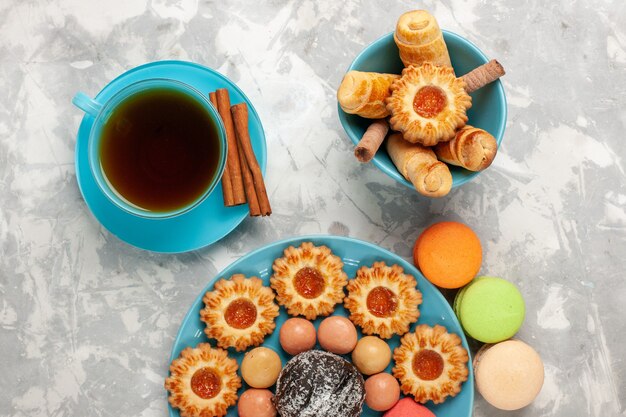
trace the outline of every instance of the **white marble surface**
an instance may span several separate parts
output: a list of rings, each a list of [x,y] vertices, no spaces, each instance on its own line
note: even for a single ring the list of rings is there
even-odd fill
[[[205,283],[232,261],[256,247],[279,238],[308,233],[344,234],[374,242],[408,258],[414,238],[430,223],[448,218],[465,222],[477,231],[484,245],[483,273],[505,277],[519,285],[527,299],[528,315],[519,336],[537,348],[545,360],[546,380],[542,393],[532,406],[517,412],[501,412],[490,407],[477,395],[474,416],[626,416],[626,323],[623,306],[626,295],[626,163],[626,2],[613,0],[498,1],[270,1],[266,2],[181,0],[37,1],[0,0],[0,351],[0,416],[166,416],[166,393],[162,387],[171,345],[182,317]],[[215,68],[237,82],[254,102],[265,125],[270,153],[267,181],[275,212],[270,219],[248,219],[222,242],[196,252],[180,255],[160,255],[134,249],[108,233],[92,217],[81,198],[74,175],[74,144],[81,113],[69,103],[77,89],[94,94],[112,78],[136,65],[159,59],[187,59]],[[358,165],[351,153],[352,147],[337,120],[335,91],[348,64],[364,45],[391,30],[400,13],[419,6],[433,11],[442,27],[467,37],[509,70],[504,80],[509,106],[509,119],[503,145],[492,168],[470,184],[437,201],[424,200],[370,166]]]

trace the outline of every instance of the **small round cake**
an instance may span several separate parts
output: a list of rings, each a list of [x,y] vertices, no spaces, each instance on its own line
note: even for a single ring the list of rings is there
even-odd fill
[[[413,252],[415,264],[429,281],[441,288],[453,289],[462,287],[471,281],[476,276],[480,269],[482,261],[482,249],[480,240],[474,231],[464,224],[456,222],[439,222],[426,228],[416,241]]]
[[[483,343],[496,343],[507,340],[515,335],[522,325],[525,317],[525,302],[521,293],[516,285],[502,278],[482,276],[476,278],[456,294],[453,308],[466,334]]]
[[[328,352],[317,350],[312,350],[298,354],[287,363],[281,372],[277,381],[274,401],[278,412],[281,417],[312,417],[329,416],[356,417],[360,416],[365,397],[365,389],[363,377],[353,365],[339,356]]]
[[[517,410],[530,404],[540,393],[544,380],[544,367],[541,357],[532,347],[519,340],[508,340],[503,342],[491,345],[485,345],[479,350],[474,359],[474,370],[477,389],[488,403],[501,410]]]

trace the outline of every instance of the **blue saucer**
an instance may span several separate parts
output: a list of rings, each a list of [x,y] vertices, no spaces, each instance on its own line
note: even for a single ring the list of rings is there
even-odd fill
[[[248,205],[224,208],[221,181],[208,198],[192,210],[177,217],[158,220],[136,217],[118,208],[100,191],[90,170],[87,155],[89,133],[95,118],[85,115],[79,128],[75,156],[76,172],[79,188],[87,205],[96,218],[107,230],[120,239],[136,247],[156,252],[175,253],[190,251],[212,244],[228,234],[248,216]],[[219,88],[228,88],[232,104],[246,102],[249,109],[249,130],[252,145],[262,170],[265,174],[267,158],[265,136],[259,117],[250,101],[236,85],[217,71],[197,64],[181,61],[159,61],[137,67],[121,75],[107,85],[97,96],[98,101],[103,102],[127,85],[148,78],[170,78],[186,83],[207,94]]]
[[[207,342],[216,347],[215,340],[208,340],[204,333],[205,324],[200,320],[200,311],[204,306],[202,299],[205,293],[212,289],[216,280],[229,277],[236,273],[260,277],[265,285],[269,285],[273,261],[283,255],[283,250],[291,245],[298,247],[302,242],[310,241],[316,245],[327,245],[344,263],[344,269],[349,279],[354,278],[359,267],[370,266],[377,261],[385,261],[388,265],[396,264],[415,277],[418,283],[417,287],[423,294],[423,303],[419,306],[420,314],[419,321],[411,326],[411,332],[418,324],[439,325],[446,327],[449,332],[457,334],[461,338],[463,346],[469,351],[467,340],[455,315],[449,304],[437,288],[427,281],[414,266],[397,255],[370,243],[347,237],[315,235],[287,239],[269,244],[244,256],[210,279],[205,288],[201,291],[184,318],[173,345],[170,360],[177,358],[185,347],[193,347],[202,342]],[[474,397],[474,380],[471,356],[468,364],[469,378],[464,382],[458,395],[447,399],[440,405],[429,402],[425,405],[435,413],[437,417],[471,417]],[[279,338],[279,329],[289,316],[282,306],[276,321],[276,330],[264,340],[263,345],[276,351],[284,364],[292,357],[281,349]],[[364,405],[361,417],[378,417],[384,414],[372,410]],[[229,349],[229,355],[241,363],[244,353]],[[342,305],[337,305],[333,314],[347,317],[347,313]],[[388,341],[392,350],[399,345],[399,337],[395,336]],[[180,417],[179,412],[168,404],[170,417]],[[238,415],[236,405],[229,409],[227,416],[234,417]],[[313,321],[316,329],[323,317]],[[247,387],[245,382],[239,392],[239,396]],[[393,365],[393,360],[385,371],[390,372]],[[321,349],[318,344],[315,349]],[[345,358],[350,360],[350,354]],[[359,330],[359,337],[363,336]]]

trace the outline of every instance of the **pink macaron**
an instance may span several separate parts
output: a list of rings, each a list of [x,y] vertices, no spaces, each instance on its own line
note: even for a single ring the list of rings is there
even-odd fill
[[[391,409],[384,413],[383,417],[436,417],[434,413],[424,406],[416,402],[413,398],[406,397],[399,400]]]

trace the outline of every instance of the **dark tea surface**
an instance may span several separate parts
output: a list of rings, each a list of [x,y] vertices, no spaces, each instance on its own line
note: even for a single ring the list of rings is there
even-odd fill
[[[153,212],[163,212],[179,209],[195,201],[209,186],[217,172],[220,159],[220,144],[217,127],[205,109],[191,97],[181,92],[163,88],[138,93],[125,100],[115,109],[104,126],[100,146],[100,159],[104,174],[114,189],[127,201],[145,210]]]

